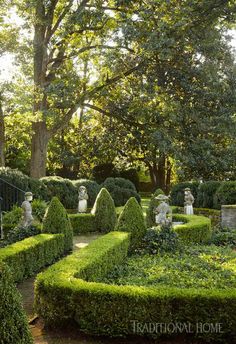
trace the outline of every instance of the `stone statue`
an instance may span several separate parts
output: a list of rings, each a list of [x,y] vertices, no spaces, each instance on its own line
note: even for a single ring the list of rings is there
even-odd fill
[[[160,203],[156,209],[154,210],[155,214],[156,214],[155,219],[156,224],[164,225],[169,224],[172,222],[172,209],[171,208],[167,202],[169,198],[169,197],[162,194],[159,195],[155,198],[160,201]],[[168,218],[167,219],[167,214],[170,214],[171,216]]]
[[[193,215],[194,213],[193,208],[194,198],[191,192],[191,189],[189,188],[185,188],[184,193],[185,194],[184,201],[184,213],[187,215]]]
[[[85,186],[80,186],[79,188],[79,192],[78,201],[79,199],[78,206],[78,213],[86,213],[87,209],[87,204],[88,196],[87,191]]]
[[[22,204],[21,206],[24,212],[23,215],[22,226],[26,228],[30,226],[31,226],[32,223],[34,219],[32,215],[32,207],[30,202],[33,200],[33,194],[30,192],[26,192],[25,195],[25,200]]]

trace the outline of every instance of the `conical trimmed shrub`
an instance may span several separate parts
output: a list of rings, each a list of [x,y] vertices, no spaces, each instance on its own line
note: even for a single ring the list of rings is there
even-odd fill
[[[148,228],[149,228],[155,225],[155,215],[154,211],[157,206],[158,206],[159,202],[159,201],[155,199],[159,194],[164,194],[164,193],[161,189],[157,189],[152,196],[150,200],[148,208],[146,212],[146,223]]]
[[[133,249],[137,247],[144,236],[146,232],[146,227],[142,209],[138,202],[137,201],[134,197],[131,197],[127,202],[125,206],[118,219],[117,225],[115,229],[118,231],[126,231],[131,233],[131,249]]]
[[[114,202],[111,196],[107,190],[108,189],[102,188],[99,193],[96,199],[92,212],[95,216],[95,221],[97,230],[101,232],[108,232],[114,229],[116,224],[117,218],[115,206]]]
[[[67,252],[71,250],[73,246],[73,232],[72,227],[65,208],[64,207],[57,197],[53,197],[45,214],[43,222],[43,230],[41,230],[45,233],[53,233],[51,234],[63,233],[65,236],[65,252]]]
[[[0,317],[1,321],[0,332],[0,343],[9,344],[15,343],[20,344],[33,344],[33,340],[28,326],[28,322],[27,317],[22,307],[20,294],[17,289],[12,279],[9,269],[6,265],[1,262],[0,265]]]

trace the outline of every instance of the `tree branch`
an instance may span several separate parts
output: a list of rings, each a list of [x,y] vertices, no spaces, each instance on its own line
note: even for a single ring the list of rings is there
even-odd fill
[[[78,109],[78,108],[84,104],[85,100],[89,100],[97,93],[108,86],[112,85],[113,84],[127,76],[128,76],[139,69],[143,66],[145,62],[143,61],[139,63],[139,64],[132,68],[110,79],[109,79],[103,84],[99,86],[95,87],[91,90],[79,95],[74,104],[67,112],[63,117],[61,121],[58,121],[56,125],[50,130],[50,134],[51,136],[55,135],[58,131],[63,129],[67,126],[73,115]]]

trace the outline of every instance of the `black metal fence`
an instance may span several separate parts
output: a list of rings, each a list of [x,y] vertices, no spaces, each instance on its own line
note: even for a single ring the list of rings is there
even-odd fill
[[[2,199],[1,204],[1,210],[4,211],[8,211],[12,209],[13,205],[17,205],[20,206],[24,200],[24,195],[25,191],[17,187],[1,178],[0,179],[0,199]]]

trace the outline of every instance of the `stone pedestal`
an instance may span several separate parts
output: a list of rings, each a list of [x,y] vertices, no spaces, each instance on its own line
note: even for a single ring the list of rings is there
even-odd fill
[[[236,205],[222,205],[221,210],[221,224],[222,228],[236,229]]]

